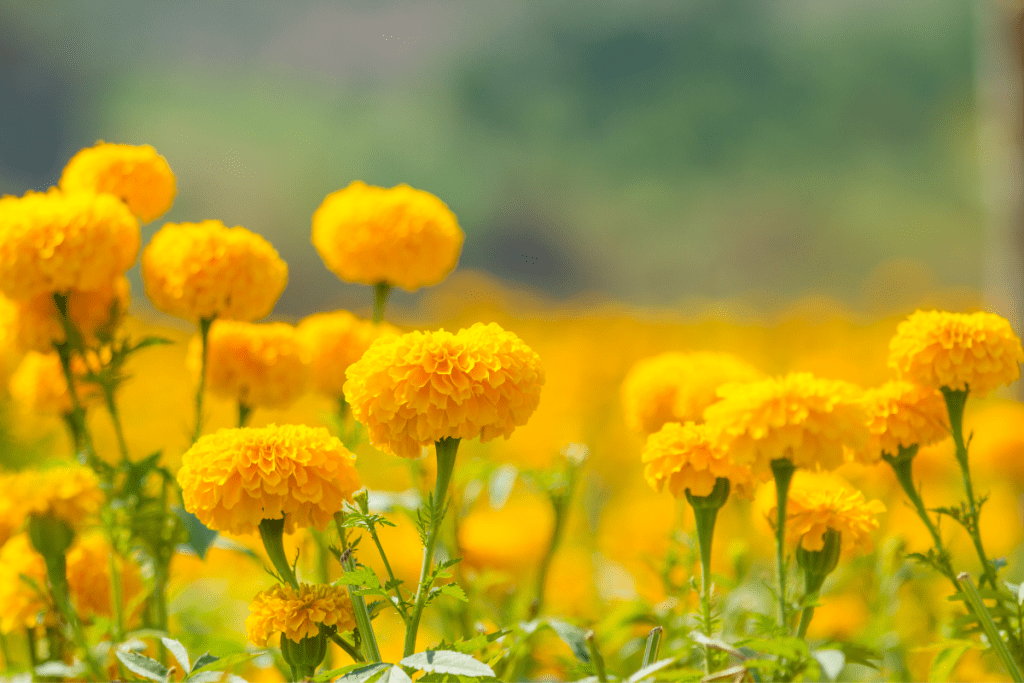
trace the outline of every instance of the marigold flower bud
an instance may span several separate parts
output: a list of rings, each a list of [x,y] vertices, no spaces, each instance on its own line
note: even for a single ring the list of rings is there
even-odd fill
[[[165,158],[149,145],[136,146],[98,141],[95,146],[82,149],[72,157],[64,168],[60,181],[60,188],[65,191],[83,190],[113,195],[126,204],[132,213],[145,222],[150,222],[169,210],[176,192],[175,178]]]

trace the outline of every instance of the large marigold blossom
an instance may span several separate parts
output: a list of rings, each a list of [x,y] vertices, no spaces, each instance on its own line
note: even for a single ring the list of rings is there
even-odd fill
[[[479,437],[483,442],[503,435],[507,439],[516,427],[524,425],[539,403],[544,374],[538,355],[512,333],[495,324],[477,323],[454,334],[443,330],[435,332],[417,332],[377,339],[360,359],[348,368],[345,396],[357,420],[367,427],[370,443],[384,451],[404,457],[417,458],[423,448],[443,438],[467,439]]]
[[[705,409],[705,421],[737,464],[749,465],[756,475],[763,477],[771,476],[770,466],[772,459],[789,459],[796,467],[833,469],[844,463],[847,449],[858,450],[866,446],[868,435],[865,412],[860,402],[863,390],[847,382],[817,378],[809,373],[791,373],[785,376],[743,384],[728,384],[719,389],[720,400]]]
[[[872,437],[867,448],[857,453],[859,459],[867,463],[877,462],[883,452],[896,457],[900,447],[908,448],[915,445],[926,446],[950,436],[947,408],[942,394],[936,389],[900,380],[895,380],[864,392],[864,405],[868,418],[868,427]]]
[[[928,387],[961,390],[969,389],[973,396],[982,396],[999,387],[1017,380],[1020,375],[1019,363],[1024,362],[1024,350],[1019,339],[1006,319],[994,314],[981,312],[968,314],[918,310],[898,325],[896,334],[890,342],[889,364],[903,378]]]
[[[121,321],[127,310],[130,298],[130,291],[128,279],[122,276],[98,290],[70,290],[67,296],[68,316],[88,347],[99,344],[97,334],[111,333]],[[16,344],[20,350],[45,352],[53,350],[55,344],[63,343],[66,337],[52,293],[43,293],[26,300],[12,302],[14,319],[11,323]]]
[[[442,201],[430,193],[402,184],[390,189],[367,185],[359,180],[344,188],[328,195],[314,213],[312,220],[312,242],[327,266],[342,280],[367,284],[389,283],[411,291],[440,282],[455,267],[464,238],[455,216]]]
[[[250,605],[250,613],[245,623],[248,640],[258,646],[266,646],[272,636],[279,633],[295,642],[319,634],[319,625],[333,626],[341,633],[353,630],[356,626],[350,599],[344,587],[325,584],[311,584],[301,583],[297,592],[292,586],[278,584],[257,594]]]
[[[27,299],[43,294],[73,290],[96,290],[107,286],[131,267],[137,256],[141,239],[138,221],[123,203],[113,196],[82,191],[64,192],[52,188],[44,193],[30,191],[20,198],[8,196],[0,198],[0,290],[11,299]]]
[[[718,400],[717,389],[725,383],[754,381],[763,377],[763,373],[741,359],[728,353],[710,352],[669,352],[637,361],[626,375],[621,388],[621,398],[626,424],[633,431],[644,434],[656,433],[666,422],[702,422],[705,408]]]
[[[202,437],[184,454],[177,478],[182,489],[185,508],[212,529],[239,534],[255,532],[263,519],[284,519],[284,530],[289,534],[297,527],[313,526],[322,532],[332,520],[333,516],[361,485],[355,467],[355,456],[324,428],[313,428],[303,425],[271,425],[266,427],[226,429]]]
[[[217,318],[252,321],[268,315],[286,286],[288,268],[272,245],[262,237],[239,226],[228,228],[220,220],[207,220],[200,223],[166,223],[154,236],[142,253],[142,273],[146,293],[156,308],[166,313],[192,321]]]
[[[46,594],[41,594],[29,581],[33,582],[44,591],[47,584],[47,572],[44,559],[33,547],[27,533],[21,533],[9,539],[0,549],[0,633],[9,634],[33,628],[41,623],[54,623],[53,609]]]
[[[335,398],[343,396],[347,368],[362,356],[374,340],[381,336],[402,334],[397,328],[386,323],[376,324],[359,318],[347,311],[339,310],[334,312],[313,314],[300,321],[297,328],[299,336],[306,348],[309,355],[312,388],[319,393]]]
[[[66,191],[85,190],[113,195],[125,203],[132,213],[145,222],[150,222],[169,210],[176,192],[175,176],[165,158],[149,145],[136,146],[99,141],[95,146],[81,150],[72,157],[64,168],[60,181],[60,188]]]
[[[749,468],[735,464],[726,449],[708,433],[706,425],[689,422],[683,424],[670,422],[648,437],[641,455],[645,479],[654,490],[659,492],[667,485],[674,498],[682,498],[688,488],[692,496],[704,497],[711,494],[718,478],[725,478],[729,480],[733,492],[749,496],[752,483],[752,475]]]

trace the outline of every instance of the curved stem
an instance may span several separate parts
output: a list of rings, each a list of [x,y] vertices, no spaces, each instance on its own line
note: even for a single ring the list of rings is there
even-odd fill
[[[207,370],[208,342],[209,331],[214,318],[204,318],[199,321],[199,328],[201,340],[201,356],[200,375],[195,400],[195,425],[192,437],[192,443],[195,443],[200,437],[202,430],[202,414]]]
[[[384,314],[386,306],[392,287],[392,285],[386,282],[380,282],[375,285],[374,292],[373,323],[380,324],[384,319]]]
[[[80,347],[80,336],[69,316],[68,309],[68,295],[54,292],[53,297],[65,336],[63,343],[53,343],[54,347],[58,354],[64,376],[68,386],[68,391],[72,406],[70,421],[77,437],[81,439],[82,451],[76,454],[80,462],[89,464],[95,468],[96,456],[91,437],[87,427],[85,411],[79,398],[71,366],[71,361],[73,350]]]
[[[776,557],[778,572],[778,589],[779,625],[789,632],[786,592],[785,535],[786,507],[789,488],[795,468],[791,461],[785,458],[770,461],[776,486],[777,498],[776,543]]]

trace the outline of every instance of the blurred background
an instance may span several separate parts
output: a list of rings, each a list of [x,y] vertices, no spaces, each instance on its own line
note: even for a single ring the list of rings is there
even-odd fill
[[[291,281],[274,314],[290,319],[330,307],[369,308],[366,288],[342,284],[324,268],[309,240],[311,214],[326,195],[356,179],[384,186],[405,182],[438,195],[455,211],[467,236],[459,270],[476,270],[543,300],[618,301],[637,308],[700,307],[700,302],[727,301],[756,310],[778,310],[810,294],[871,314],[905,312],[932,291],[953,302],[978,301],[1018,321],[1018,72],[1012,9],[993,0],[778,0],[586,2],[482,3],[471,0],[414,1],[86,2],[5,0],[0,6],[0,194],[50,187],[73,152],[98,140],[156,146],[177,173],[179,194],[171,213],[144,229],[144,242],[164,222],[217,218],[255,230],[271,240],[291,266]],[[413,310],[420,295],[398,292],[396,310]]]

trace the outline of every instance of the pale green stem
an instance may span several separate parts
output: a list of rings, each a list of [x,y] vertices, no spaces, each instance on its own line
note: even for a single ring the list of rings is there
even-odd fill
[[[209,331],[214,318],[204,318],[199,321],[199,327],[201,342],[201,354],[200,375],[195,400],[195,426],[192,438],[192,443],[195,443],[199,438],[202,432],[202,425],[203,419],[202,415],[207,371],[208,341]]]
[[[376,325],[384,321],[384,315],[388,299],[392,289],[392,285],[386,282],[380,282],[375,285],[374,294],[373,321]]]
[[[776,556],[778,572],[778,589],[779,625],[789,633],[786,590],[785,535],[786,507],[789,488],[795,468],[791,461],[785,458],[770,461],[776,486],[777,496],[776,543]]]

